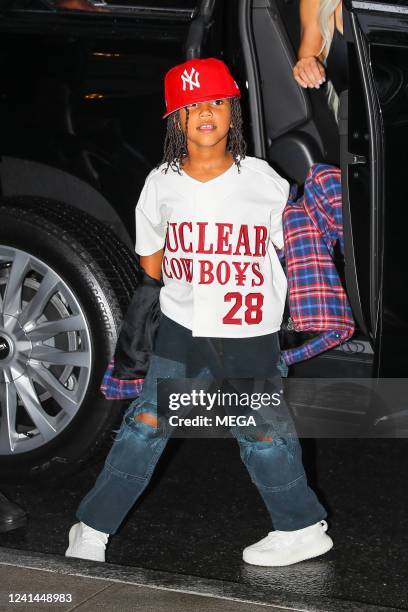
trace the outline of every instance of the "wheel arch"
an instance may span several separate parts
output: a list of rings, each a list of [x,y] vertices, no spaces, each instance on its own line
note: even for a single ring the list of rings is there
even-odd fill
[[[16,196],[28,196],[41,197],[51,200],[58,200],[86,212],[108,227],[133,251],[134,246],[131,236],[122,220],[108,200],[93,187],[81,179],[63,170],[35,161],[7,156],[2,156],[0,164],[0,177],[1,193],[3,197]]]

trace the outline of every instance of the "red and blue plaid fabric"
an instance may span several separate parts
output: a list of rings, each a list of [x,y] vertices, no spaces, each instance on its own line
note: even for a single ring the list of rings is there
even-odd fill
[[[114,365],[114,360],[111,360],[104,374],[103,380],[100,389],[106,399],[130,399],[138,397],[143,386],[144,378],[133,379],[129,380],[112,377],[112,372]]]
[[[300,346],[282,352],[285,362],[289,365],[312,357],[347,340],[354,332],[354,322],[350,305],[333,260],[334,246],[338,240],[342,254],[344,245],[343,238],[341,177],[340,170],[334,166],[323,164],[314,164],[306,177],[303,197],[296,199],[297,187],[292,187],[287,205],[283,214],[283,227],[290,316],[297,331],[319,331],[324,332]]]

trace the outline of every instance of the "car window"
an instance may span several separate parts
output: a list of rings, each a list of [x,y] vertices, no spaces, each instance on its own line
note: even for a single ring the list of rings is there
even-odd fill
[[[173,14],[176,18],[178,13],[181,18],[190,17],[193,11],[199,3],[199,0],[148,0],[141,3],[136,0],[15,0],[10,6],[12,9],[33,11],[37,10],[42,11],[47,10],[79,10],[87,12],[135,12],[139,15],[143,13],[147,15],[156,14]]]

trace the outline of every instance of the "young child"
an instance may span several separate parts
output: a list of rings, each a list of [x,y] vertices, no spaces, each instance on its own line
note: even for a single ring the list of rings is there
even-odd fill
[[[278,333],[282,319],[287,287],[286,279],[273,245],[283,248],[282,213],[288,197],[289,185],[264,161],[245,155],[238,87],[223,61],[210,58],[190,60],[171,69],[165,79],[167,130],[162,164],[148,175],[136,209],[136,248],[142,268],[153,278],[163,278],[164,285],[160,292],[161,318],[153,352],[140,396],[128,408],[118,434],[94,487],[83,499],[77,511],[78,522],[71,528],[66,556],[104,561],[109,534],[114,534],[148,483],[158,460],[171,434],[171,429],[157,416],[157,378],[227,379],[238,388],[240,380],[280,382]],[[326,553],[334,545],[327,533],[326,512],[308,485],[302,462],[299,442],[291,426],[289,413],[282,401],[279,417],[268,418],[255,433],[242,426],[230,428],[239,443],[241,457],[270,514],[274,530],[259,542],[245,548],[243,558],[247,563],[266,566],[288,565]]]

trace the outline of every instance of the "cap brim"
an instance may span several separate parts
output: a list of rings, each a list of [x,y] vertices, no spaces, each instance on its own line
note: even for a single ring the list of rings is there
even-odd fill
[[[212,100],[221,99],[228,98],[226,99],[237,97],[241,98],[241,94],[239,90],[238,91],[238,92],[231,95],[226,96],[225,94],[213,94],[201,97],[200,99],[197,99],[193,102],[202,102]],[[181,109],[186,107],[188,105],[183,105],[179,107],[177,107],[177,108],[165,113],[162,117],[163,120],[173,113],[176,112]]]

